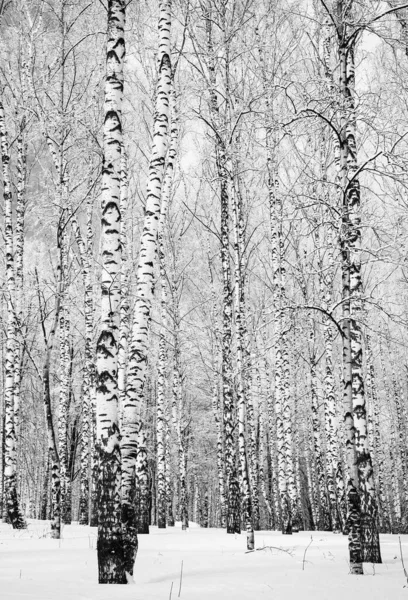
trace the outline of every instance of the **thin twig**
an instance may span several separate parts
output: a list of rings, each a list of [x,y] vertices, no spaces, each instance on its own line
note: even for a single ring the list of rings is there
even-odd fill
[[[313,541],[313,537],[311,535],[311,540],[308,545],[305,549],[303,559],[302,570],[304,570],[305,563],[305,559],[307,551]]]
[[[181,566],[180,583],[178,597],[180,597],[182,584],[183,568],[183,559],[181,562]]]
[[[407,581],[407,585],[403,586],[406,587],[407,587],[408,583],[408,575],[405,566],[402,551],[401,539],[399,535],[399,541],[400,553],[401,561],[405,577]]]
[[[280,547],[268,546],[265,546],[244,552],[247,553],[251,553],[255,551],[259,551],[264,550],[268,548],[271,549],[275,549],[279,551],[282,551],[286,553],[293,558],[293,554],[292,553],[293,551],[285,549]]]
[[[173,586],[173,582],[172,581],[171,585],[169,597],[169,600],[171,600],[172,590]]]

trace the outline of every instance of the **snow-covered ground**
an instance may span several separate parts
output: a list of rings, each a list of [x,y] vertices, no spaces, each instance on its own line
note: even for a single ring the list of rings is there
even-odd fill
[[[254,600],[265,598],[276,600],[391,600],[408,599],[408,589],[401,562],[398,536],[387,535],[381,536],[383,565],[364,564],[365,577],[348,575],[347,539],[343,536],[320,532],[302,532],[289,537],[268,531],[256,532],[256,547],[272,547],[246,554],[245,534],[232,536],[219,529],[202,529],[192,524],[186,533],[179,526],[160,531],[155,527],[151,527],[151,535],[139,535],[139,551],[135,567],[135,585],[123,586],[105,586],[97,584],[96,541],[96,529],[77,525],[65,526],[62,540],[53,540],[46,537],[49,527],[46,522],[31,521],[27,531],[15,532],[8,525],[0,524],[0,600],[24,599],[43,600],[177,600]],[[401,536],[403,554],[408,569],[408,536]],[[184,569],[180,590],[181,565]],[[313,536],[312,541],[304,558],[305,550]]]

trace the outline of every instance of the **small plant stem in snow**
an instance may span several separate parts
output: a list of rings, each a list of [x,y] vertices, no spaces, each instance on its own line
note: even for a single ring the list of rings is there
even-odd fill
[[[401,539],[399,535],[399,541],[400,553],[401,561],[404,573],[407,583],[407,584],[403,586],[406,587],[408,586],[408,575],[405,566],[402,551]]]
[[[308,549],[312,543],[313,542],[313,538],[311,535],[311,540],[308,545],[305,549],[303,559],[302,570],[304,570],[306,554]]]
[[[171,600],[172,593],[173,583],[172,581],[171,585],[169,597],[169,600]]]
[[[183,568],[183,559],[181,562],[181,566],[180,583],[178,597],[180,597],[182,584]]]

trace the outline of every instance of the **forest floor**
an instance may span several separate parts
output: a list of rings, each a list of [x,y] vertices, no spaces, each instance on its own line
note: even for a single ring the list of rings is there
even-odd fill
[[[364,564],[365,576],[350,576],[346,537],[323,532],[302,532],[286,538],[277,532],[261,531],[255,533],[255,547],[264,549],[246,554],[246,535],[227,535],[224,530],[199,528],[193,522],[187,532],[182,531],[179,525],[162,531],[152,526],[150,535],[139,535],[139,550],[135,567],[135,586],[102,586],[97,583],[96,529],[77,525],[64,526],[62,540],[48,539],[49,523],[42,521],[30,521],[27,531],[14,531],[6,524],[0,523],[0,600],[128,600],[256,600],[264,598],[274,600],[391,600],[408,599],[408,586],[402,565],[398,535],[381,535],[383,565]],[[408,535],[401,536],[402,550],[408,568]]]

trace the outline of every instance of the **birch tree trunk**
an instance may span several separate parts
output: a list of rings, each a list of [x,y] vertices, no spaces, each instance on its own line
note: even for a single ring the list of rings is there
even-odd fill
[[[343,320],[344,404],[348,475],[347,493],[349,517],[349,544],[351,572],[355,574],[363,574],[362,561],[381,562],[381,558],[377,525],[377,509],[374,494],[374,482],[372,464],[368,446],[367,425],[362,367],[362,334],[360,326],[362,311],[361,242],[360,188],[357,164],[355,99],[355,66],[354,62],[355,36],[350,38],[348,22],[352,15],[353,5],[351,1],[340,0],[337,4],[337,27],[339,34],[338,48],[339,70],[339,88],[341,96],[340,127],[340,176],[343,194],[341,247],[342,265]]]
[[[101,287],[101,322],[96,351],[96,367],[97,441],[99,457],[98,494],[98,540],[97,544],[99,583],[112,583],[123,584],[127,582],[126,573],[132,574],[134,555],[130,560],[125,553],[127,546],[123,541],[121,518],[121,455],[118,416],[118,395],[117,366],[120,292],[119,281],[121,258],[120,231],[120,198],[122,135],[123,68],[125,52],[124,30],[125,22],[125,0],[108,0],[106,69],[104,114],[102,188],[101,201],[102,212],[100,262],[102,266]]]
[[[330,530],[330,524],[328,520],[326,496],[326,486],[325,473],[323,461],[323,452],[321,440],[319,406],[317,370],[317,351],[315,325],[310,309],[308,312],[307,324],[309,332],[308,339],[310,370],[311,415],[312,435],[316,476],[316,491],[317,509],[317,514],[314,516],[316,529],[323,530]],[[299,266],[299,280],[304,302],[306,306],[310,304],[306,283],[304,276]],[[313,222],[314,233],[312,235],[314,242],[315,248],[319,249],[319,226],[318,219],[314,215]],[[301,260],[298,256],[298,263],[301,264]]]
[[[27,527],[20,507],[17,492],[16,470],[17,460],[15,410],[15,360],[17,329],[15,310],[15,283],[13,238],[11,181],[9,165],[10,159],[8,137],[6,128],[4,107],[0,98],[0,138],[3,182],[4,216],[5,220],[4,229],[6,262],[7,318],[5,367],[4,395],[5,417],[5,430],[4,487],[7,510],[7,517],[14,529],[21,529]]]
[[[240,533],[239,500],[239,486],[236,469],[236,451],[234,437],[235,420],[234,415],[235,410],[232,386],[232,354],[231,350],[232,336],[232,294],[229,245],[229,197],[228,190],[230,175],[227,168],[228,158],[225,137],[227,133],[226,116],[221,117],[217,94],[216,62],[213,35],[213,26],[211,9],[208,5],[204,11],[206,28],[208,59],[207,65],[210,88],[210,111],[213,128],[217,133],[214,140],[216,168],[220,189],[221,217],[220,229],[222,280],[223,289],[222,312],[221,369],[223,412],[227,508],[227,533]],[[225,14],[226,4],[222,4],[220,11],[225,33]],[[225,62],[224,69],[224,75],[228,79],[228,66]],[[224,38],[223,43],[224,51],[228,42]],[[229,104],[231,98],[225,98]]]
[[[129,253],[127,237],[127,216],[128,194],[129,181],[128,180],[128,166],[126,152],[122,147],[121,165],[120,202],[121,224],[121,230],[120,237],[122,253],[121,268],[120,312],[120,325],[119,336],[118,359],[118,388],[119,396],[118,398],[120,415],[122,412],[126,397],[126,368],[128,352],[128,341],[130,325],[130,300],[129,296],[130,272]]]
[[[175,524],[173,512],[173,487],[171,478],[170,451],[171,437],[169,423],[171,411],[170,402],[168,399],[165,408],[165,418],[164,422],[165,430],[165,458],[167,467],[165,472],[166,494],[166,503],[167,525],[172,528]]]
[[[66,218],[67,209],[63,198],[61,198],[63,208],[61,218],[61,277],[62,279],[59,320],[60,350],[60,388],[58,418],[58,444],[60,464],[62,521],[67,524],[67,508],[66,503],[69,502],[68,493],[68,419],[68,404],[70,363],[69,336],[70,330],[69,315],[67,303],[68,283],[68,236]],[[64,196],[64,183],[63,181],[60,188]]]
[[[15,237],[15,272],[16,290],[15,309],[16,327],[15,350],[14,373],[14,397],[13,401],[14,407],[14,427],[16,439],[19,439],[20,429],[20,411],[21,389],[22,370],[24,354],[23,323],[22,325],[23,317],[22,309],[23,303],[23,289],[24,277],[23,273],[24,257],[24,223],[26,204],[25,190],[26,184],[27,167],[26,163],[27,157],[27,148],[24,131],[26,126],[26,121],[24,117],[20,120],[17,142],[17,193],[16,214]]]
[[[179,495],[179,503],[180,519],[182,523],[182,530],[186,530],[188,526],[188,513],[187,480],[186,468],[187,458],[185,432],[186,428],[185,423],[185,405],[184,382],[181,360],[180,320],[179,313],[179,290],[182,286],[181,281],[176,281],[174,273],[172,282],[173,318],[174,359],[173,364],[173,390],[172,413],[173,425],[176,435],[178,455],[178,473]]]
[[[235,273],[234,279],[235,301],[236,343],[236,363],[238,375],[237,388],[238,422],[239,472],[239,479],[242,507],[243,520],[247,535],[247,550],[254,550],[254,534],[252,522],[252,502],[249,477],[245,423],[248,390],[244,386],[244,362],[243,358],[245,333],[244,328],[244,298],[242,264],[242,251],[243,231],[242,208],[238,186],[232,190],[233,202]]]
[[[79,512],[79,523],[84,525],[89,523],[90,495],[90,444],[92,432],[93,411],[92,398],[95,381],[94,372],[93,343],[93,291],[91,273],[92,225],[92,204],[89,200],[87,210],[87,244],[85,245],[75,214],[71,218],[71,224],[79,251],[79,255],[84,285],[85,341],[85,365],[82,391],[83,395],[82,408],[82,420],[80,466],[80,489]]]
[[[266,318],[265,311],[263,311],[262,318],[261,353],[264,357],[263,364],[266,389],[268,434],[269,442],[268,446],[270,467],[271,471],[271,500],[274,510],[272,513],[274,520],[273,526],[276,530],[281,526],[282,518],[278,480],[278,462],[277,439],[277,425],[275,396],[273,395],[269,361],[267,360],[266,347]]]
[[[208,241],[208,251],[207,251],[210,280],[213,332],[212,351],[212,371],[213,375],[212,390],[212,409],[216,427],[217,439],[217,473],[219,500],[220,522],[220,527],[225,528],[227,524],[227,513],[224,472],[225,468],[224,461],[223,434],[220,413],[220,368],[221,346],[220,348],[221,336],[217,314],[217,306],[210,247]]]
[[[61,265],[62,261],[61,250],[61,222],[59,222],[57,232],[57,248],[58,254],[57,275],[58,273],[54,318],[50,330],[47,337],[45,322],[46,324],[46,319],[42,305],[39,280],[37,270],[36,272],[39,309],[44,340],[45,350],[45,354],[42,373],[43,399],[47,432],[48,454],[51,467],[51,500],[50,507],[52,508],[51,537],[59,539],[61,535],[61,491],[60,462],[58,450],[58,444],[53,421],[51,394],[50,373],[51,356],[58,322],[61,304],[61,296],[62,282]]]
[[[408,486],[407,467],[405,457],[406,452],[405,449],[406,445],[405,443],[406,437],[405,424],[406,420],[404,412],[405,402],[401,385],[398,385],[397,376],[395,372],[394,361],[391,362],[391,373],[394,401],[394,430],[396,454],[396,466],[398,465],[401,476],[403,501],[402,504],[403,507],[401,515],[401,531],[403,534],[407,530],[408,506]],[[388,355],[392,357],[391,349],[388,345]]]
[[[157,477],[158,499],[158,528],[166,528],[166,466],[166,458],[165,395],[166,368],[168,359],[166,333],[167,325],[167,306],[168,296],[167,291],[166,268],[164,238],[167,213],[171,198],[178,138],[178,118],[174,85],[174,74],[170,92],[171,126],[170,142],[163,185],[158,236],[158,248],[161,290],[161,318],[162,324],[159,341],[159,360],[157,386],[157,404],[156,427],[157,449]]]
[[[137,533],[142,534],[149,534],[149,481],[147,463],[147,449],[146,445],[147,437],[144,423],[140,423],[140,428],[138,436],[138,446],[136,464],[136,490],[138,511],[137,520]]]
[[[260,371],[257,367],[256,372],[256,389],[259,402],[259,487],[267,510],[268,520],[268,529],[272,524],[273,516],[271,503],[269,497],[267,479],[265,473],[265,465],[268,466],[267,455],[267,429],[266,425],[268,422],[267,418],[268,414],[268,409],[265,394],[262,388],[262,380]]]
[[[148,337],[150,326],[152,301],[154,286],[154,264],[156,259],[158,227],[165,161],[168,144],[168,132],[170,116],[171,69],[170,56],[171,0],[161,0],[159,18],[158,79],[156,93],[156,101],[153,126],[153,135],[149,168],[143,230],[140,245],[135,296],[136,296],[131,341],[129,351],[127,382],[127,393],[123,408],[123,435],[122,442],[123,478],[122,486],[123,520],[124,529],[133,528],[134,514],[130,498],[135,474],[135,463],[137,456],[137,437],[139,433],[139,415],[146,375],[148,348]]]
[[[166,527],[166,506],[167,502],[166,495],[166,467],[170,468],[166,463],[166,425],[165,406],[166,374],[166,367],[168,358],[166,334],[167,322],[167,288],[164,258],[164,250],[163,231],[160,229],[158,238],[160,269],[161,297],[161,326],[159,344],[159,363],[158,367],[156,421],[157,453],[157,477],[158,499],[158,527],[161,529]]]
[[[380,435],[380,419],[379,415],[380,409],[380,404],[377,392],[377,385],[371,343],[371,336],[366,332],[366,353],[368,385],[367,386],[371,391],[371,408],[373,416],[373,456],[377,469],[378,492],[379,508],[379,524],[381,532],[391,532],[391,524],[388,501],[385,490],[385,463],[384,448]]]

